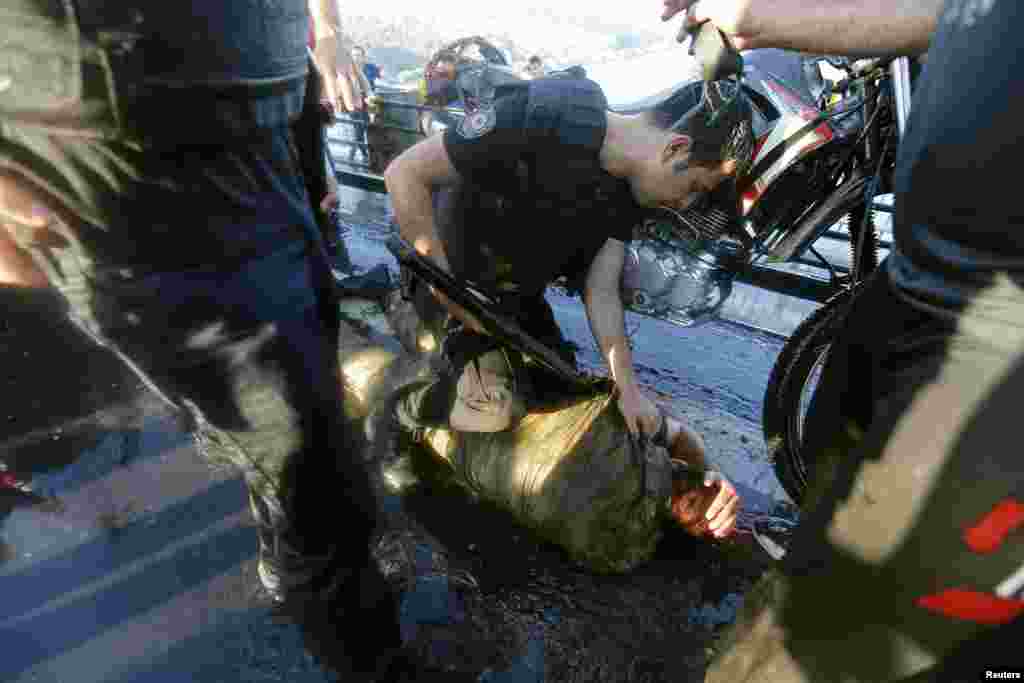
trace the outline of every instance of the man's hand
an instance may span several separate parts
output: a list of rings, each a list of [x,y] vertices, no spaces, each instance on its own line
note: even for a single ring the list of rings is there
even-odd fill
[[[360,112],[365,111],[365,100],[360,96],[357,93],[353,98],[351,102],[351,112]]]
[[[693,4],[697,0],[663,0],[663,12],[661,16],[661,21],[667,21],[677,15],[678,13],[687,9],[689,5]]]
[[[662,20],[666,21],[685,10],[686,16],[677,39],[682,42],[688,37],[688,30],[710,21],[729,38],[736,49],[777,48],[820,54],[837,54],[868,57],[882,54],[917,55],[927,51],[945,0],[835,0],[830,3],[814,3],[803,0],[663,0]]]
[[[677,38],[677,42],[683,42],[690,36],[689,32],[709,20],[730,39],[737,50],[745,50],[754,47],[753,42],[757,35],[750,6],[752,0],[663,0],[662,21],[667,21],[680,12],[686,11],[686,16]]]
[[[42,204],[32,193],[13,176],[0,173],[0,284],[36,288],[43,288],[49,285],[48,279],[36,264],[31,255],[16,244],[13,238],[14,230],[30,231],[30,241],[37,248],[58,248],[67,246],[67,240],[52,228],[59,218]]]
[[[336,113],[336,107],[335,102],[325,95],[319,102],[320,112],[321,117],[324,122],[324,125],[333,125]]]
[[[618,387],[618,406],[630,433],[635,436],[641,434],[652,436],[657,430],[661,419],[657,406],[641,392],[638,386],[632,384]]]
[[[458,305],[453,302],[437,288],[430,286],[429,291],[453,316],[464,324],[466,328],[480,335],[489,335],[489,333],[480,321],[464,308]]]
[[[329,213],[332,209],[336,209],[340,204],[340,200],[336,188],[329,190],[320,203],[320,209],[325,213]]]
[[[673,495],[671,508],[674,517],[687,532],[697,538],[708,534],[717,539],[725,538],[734,531],[740,504],[740,499],[731,483],[718,472],[708,471],[702,487]]]

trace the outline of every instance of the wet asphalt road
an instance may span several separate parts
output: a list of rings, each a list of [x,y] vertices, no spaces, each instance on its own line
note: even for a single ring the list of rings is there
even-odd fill
[[[205,464],[171,413],[103,352],[58,322],[23,312],[17,323],[0,326],[0,366],[13,369],[5,386],[8,417],[0,441],[0,462],[36,492],[32,502],[0,500],[0,681],[147,681],[293,681],[298,683],[332,680],[304,651],[296,627],[273,619],[255,575],[255,539],[240,477]],[[699,680],[705,652],[719,626],[731,620],[756,570],[730,567],[715,550],[672,535],[653,566],[626,577],[596,578],[572,567],[498,513],[476,509],[470,501],[419,492],[408,499],[411,583],[403,606],[403,628],[440,665],[491,671],[481,679],[511,683],[547,680]],[[752,512],[777,512],[786,504],[765,457],[760,432],[761,397],[782,339],[723,322],[687,330],[630,315],[640,379],[707,438],[713,462],[735,481]],[[385,259],[386,199],[349,191],[342,201],[350,229],[345,238],[354,262],[363,269]],[[601,368],[580,303],[556,293],[551,298],[563,329],[582,347],[583,364]],[[466,529],[451,523],[467,513],[479,518]],[[18,301],[9,297],[7,311],[17,311]],[[58,342],[37,344],[57,332]]]

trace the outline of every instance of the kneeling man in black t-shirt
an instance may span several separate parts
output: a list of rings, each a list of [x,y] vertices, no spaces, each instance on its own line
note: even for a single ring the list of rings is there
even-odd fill
[[[619,406],[631,433],[656,434],[661,421],[656,405],[639,390],[626,337],[620,287],[625,247],[644,207],[685,208],[734,172],[736,166],[727,129],[712,140],[687,126],[695,117],[684,117],[681,124],[651,115],[624,116],[609,111],[606,98],[596,83],[585,79],[545,78],[499,88],[492,104],[468,115],[461,123],[410,148],[391,164],[384,175],[402,237],[444,270],[484,291],[528,332],[557,351],[565,346],[543,294],[546,286],[563,276],[581,286],[591,330],[608,364],[619,395]],[[440,422],[462,431],[491,432],[510,428],[525,412],[527,395],[516,355],[484,335],[478,321],[437,292],[432,292],[464,329],[448,347],[457,376],[407,395],[398,410],[412,413],[421,425]]]

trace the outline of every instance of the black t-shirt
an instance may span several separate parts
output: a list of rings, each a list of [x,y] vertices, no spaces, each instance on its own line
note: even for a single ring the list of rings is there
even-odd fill
[[[907,134],[901,146],[896,178],[897,190],[893,253],[889,261],[889,274],[897,289],[930,309],[937,307],[956,310],[1001,270],[1020,282],[1024,273],[1024,209],[1017,186],[1017,175],[1024,159],[1024,137],[1020,134],[1024,115],[1024,90],[1019,77],[1024,64],[1024,6],[1017,0],[947,0],[914,99]]]
[[[537,293],[561,275],[579,283],[602,245],[610,238],[625,242],[631,239],[633,227],[640,221],[640,210],[626,181],[614,178],[601,168],[599,153],[606,131],[607,102],[595,83],[565,79],[558,88],[566,88],[555,111],[545,111],[543,131],[526,124],[527,103],[537,81],[498,91],[493,126],[484,118],[448,128],[443,135],[447,153],[462,179],[460,185],[434,196],[438,226],[454,273],[496,292],[515,291],[526,294]],[[573,144],[566,133],[580,118],[600,127],[589,131],[591,144]],[[573,107],[589,108],[589,118],[572,112]]]

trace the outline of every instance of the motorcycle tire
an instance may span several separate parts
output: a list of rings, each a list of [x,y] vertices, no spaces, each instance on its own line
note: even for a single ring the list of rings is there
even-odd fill
[[[808,393],[811,383],[824,367],[828,351],[840,328],[849,305],[863,288],[858,284],[836,294],[797,327],[783,348],[771,372],[764,396],[762,426],[769,457],[780,484],[797,505],[801,504],[814,470],[814,456],[802,449],[803,424],[813,391]]]

